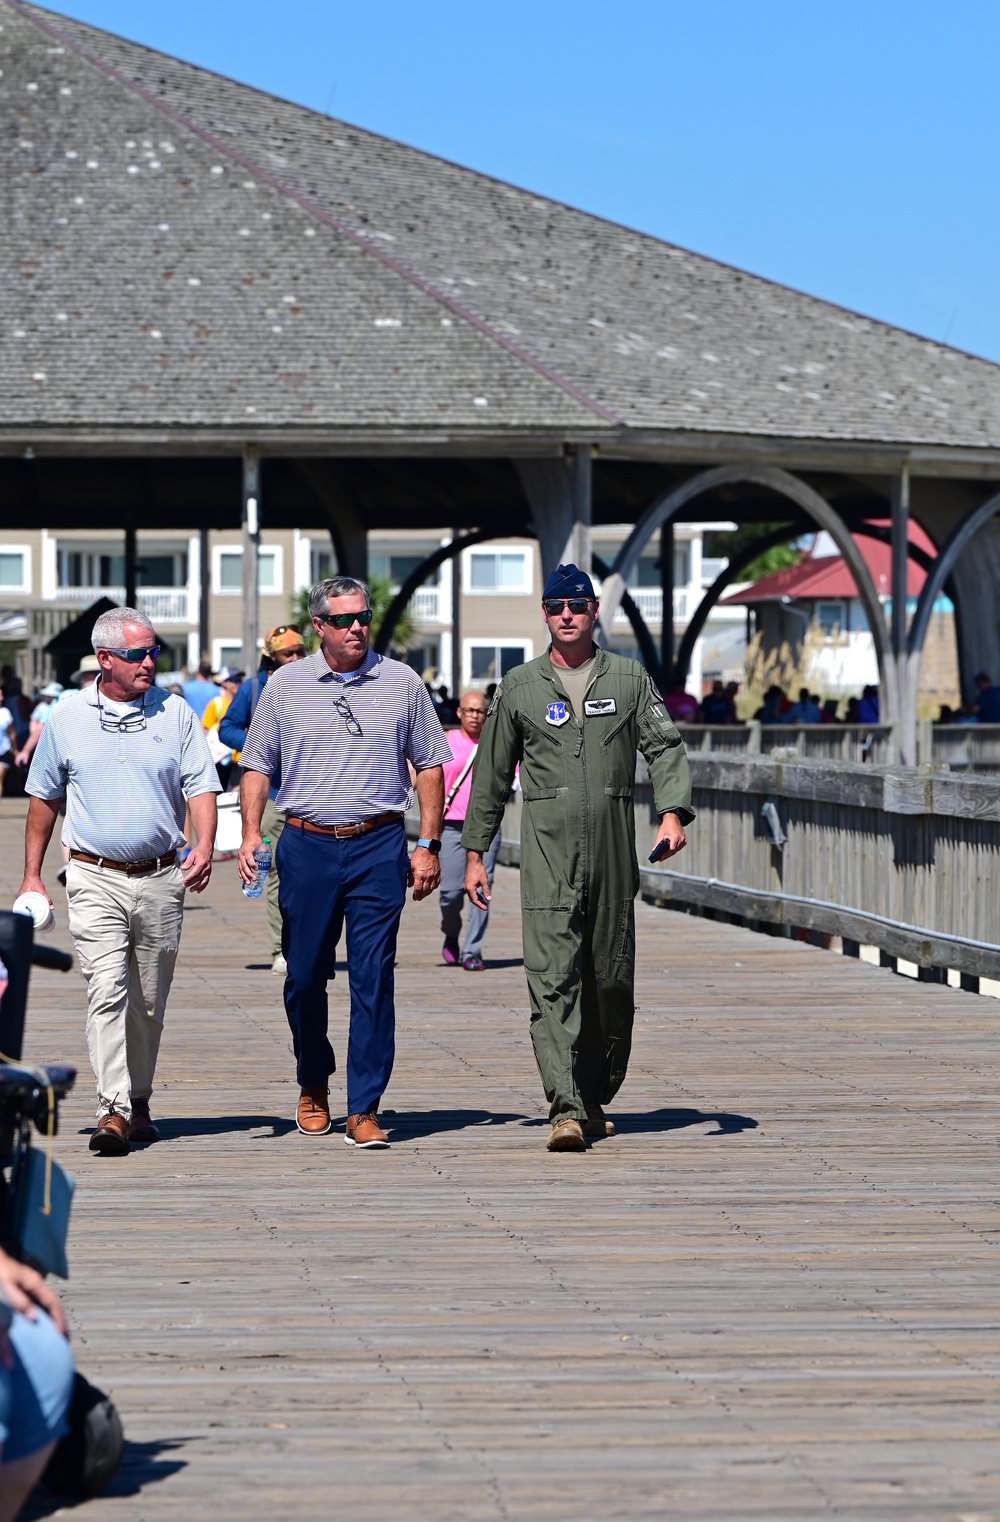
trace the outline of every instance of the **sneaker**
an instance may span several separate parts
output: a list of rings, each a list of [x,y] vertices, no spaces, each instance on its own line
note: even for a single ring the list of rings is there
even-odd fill
[[[129,1129],[129,1142],[146,1145],[160,1141],[160,1132],[151,1119],[148,1098],[132,1098],[132,1111]]]
[[[287,975],[287,964],[283,954],[279,952],[273,958],[271,969],[272,974]]]
[[[323,1135],[330,1131],[332,1123],[329,1108],[328,1087],[302,1087],[296,1111],[296,1124],[299,1131],[307,1135]]]
[[[375,1109],[364,1113],[351,1114],[347,1120],[344,1140],[347,1145],[363,1149],[376,1148],[387,1148],[390,1144],[388,1134],[379,1126]]]
[[[462,963],[464,970],[471,971],[477,971],[484,970],[484,963],[482,958],[476,954],[472,954],[464,957]]]
[[[119,1156],[128,1154],[130,1149],[129,1140],[129,1124],[123,1115],[112,1109],[99,1117],[97,1127],[90,1139],[89,1148],[92,1152],[107,1156]]]
[[[601,1106],[595,1102],[584,1101],[588,1117],[582,1127],[584,1136],[593,1139],[604,1139],[615,1135],[615,1127],[613,1122],[609,1119]]]
[[[459,943],[457,937],[446,937],[442,948],[442,957],[445,963],[449,965],[457,965],[460,960],[460,952]]]
[[[569,1116],[562,1116],[554,1122],[547,1144],[547,1151],[586,1151],[586,1143],[582,1126],[577,1118]]]

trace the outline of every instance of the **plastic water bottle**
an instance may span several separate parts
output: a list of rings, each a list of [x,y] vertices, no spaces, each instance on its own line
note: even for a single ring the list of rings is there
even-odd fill
[[[250,883],[244,882],[242,886],[243,894],[249,898],[258,898],[262,895],[266,878],[272,866],[272,856],[269,837],[265,836],[262,841],[262,845],[255,850],[254,857],[257,868],[257,877]]]

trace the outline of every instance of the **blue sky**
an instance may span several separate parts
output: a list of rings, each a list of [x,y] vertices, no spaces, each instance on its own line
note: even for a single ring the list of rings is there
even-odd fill
[[[318,109],[850,307],[1000,361],[1000,263],[997,197],[1000,144],[994,103],[996,61],[1000,53],[1000,4],[993,0],[683,0],[533,0],[478,7],[449,0],[369,0],[365,7],[336,0],[169,0],[61,0],[65,12]]]

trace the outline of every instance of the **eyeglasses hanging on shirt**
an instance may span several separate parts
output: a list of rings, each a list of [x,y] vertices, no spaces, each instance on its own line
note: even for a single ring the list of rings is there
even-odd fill
[[[145,713],[146,693],[142,695],[141,704],[138,710],[133,709],[123,714],[117,714],[106,709],[101,701],[100,684],[96,683],[95,689],[101,729],[106,732],[117,733],[122,736],[127,733],[146,729],[146,717]]]
[[[348,731],[352,736],[363,737],[362,727],[354,715],[346,698],[342,696],[334,700],[334,707],[344,720]]]

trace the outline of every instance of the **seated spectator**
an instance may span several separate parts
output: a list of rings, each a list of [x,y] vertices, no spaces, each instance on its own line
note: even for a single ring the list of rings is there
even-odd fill
[[[0,1517],[14,1519],[42,1474],[57,1442],[68,1431],[67,1416],[73,1385],[73,1364],[60,1300],[34,1269],[28,1268],[0,1249]]]
[[[670,717],[677,723],[692,723],[697,721],[699,707],[697,699],[686,691],[680,683],[675,683],[664,698],[664,704]]]
[[[855,697],[849,697],[847,700],[844,722],[847,724],[856,725],[861,723],[859,712],[859,699]]]
[[[791,724],[818,724],[821,720],[821,711],[818,703],[805,686],[799,690],[798,701],[790,707],[787,713],[784,717],[783,722]]]
[[[954,723],[955,719],[955,713],[951,706],[942,703],[939,709],[939,713],[934,722],[941,725]]]
[[[782,688],[776,684],[772,684],[766,691],[762,705],[753,716],[763,724],[775,724],[783,722],[784,716],[790,706]]]
[[[824,724],[835,724],[839,722],[838,715],[838,701],[834,698],[828,698],[823,702],[820,718],[820,722]]]
[[[877,686],[870,684],[864,687],[861,698],[858,703],[859,722],[869,724],[878,724],[880,720],[879,692]]]
[[[994,685],[986,673],[980,672],[974,679],[978,695],[970,706],[972,712],[976,714],[980,723],[1000,723],[1000,686]]]
[[[725,725],[735,721],[731,702],[726,693],[721,679],[715,679],[710,693],[706,694],[701,703],[701,722],[711,725]]]

